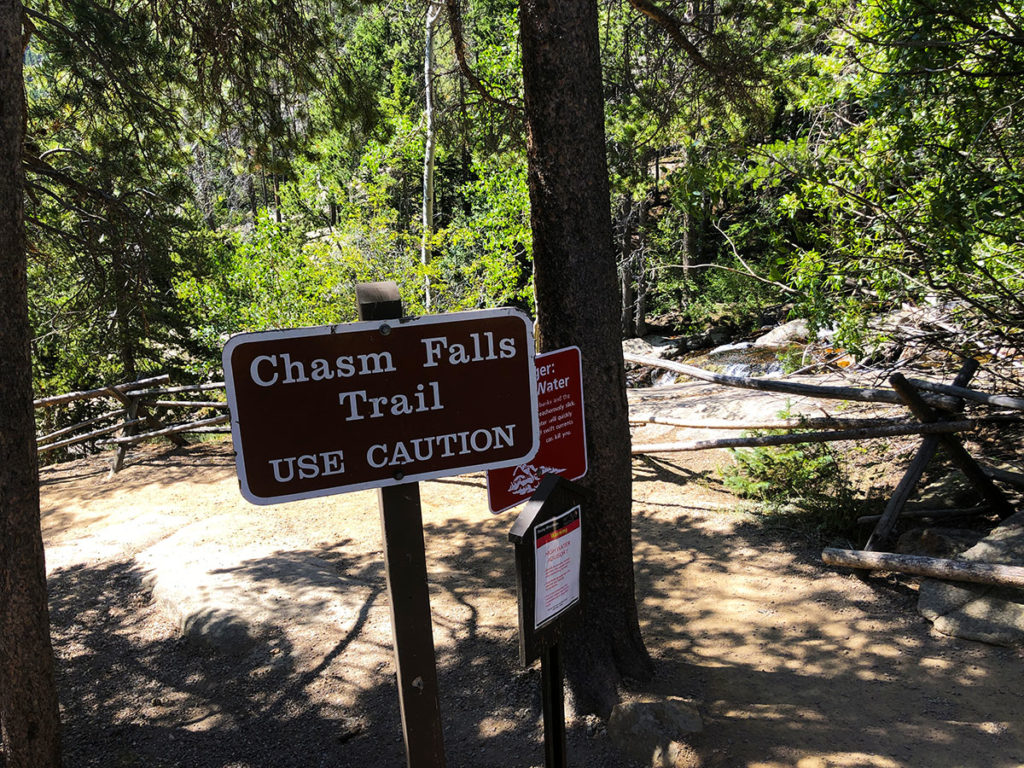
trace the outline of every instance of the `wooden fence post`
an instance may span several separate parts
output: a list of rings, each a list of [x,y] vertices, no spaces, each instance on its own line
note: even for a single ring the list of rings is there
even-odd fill
[[[935,433],[924,437],[910,465],[899,483],[864,547],[865,551],[873,551],[888,543],[903,508],[937,450],[941,437]],[[979,363],[973,359],[968,359],[964,364],[954,380],[954,385],[965,388],[979,368]],[[963,403],[961,399],[958,404],[962,410]],[[938,421],[938,416],[927,421]]]

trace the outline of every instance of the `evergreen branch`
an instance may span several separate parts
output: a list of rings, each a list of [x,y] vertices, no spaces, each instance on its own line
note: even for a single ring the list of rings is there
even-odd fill
[[[717,70],[704,56],[693,42],[689,40],[683,32],[681,24],[677,19],[650,0],[628,0],[629,4],[636,10],[649,18],[666,32],[675,45],[685,52],[697,66],[715,75],[719,74]]]
[[[480,79],[469,65],[464,34],[464,28],[461,11],[460,0],[445,0],[454,51],[457,59],[459,70],[472,89],[482,96],[485,100],[502,107],[514,116],[522,114],[522,106],[511,101],[495,96]]]

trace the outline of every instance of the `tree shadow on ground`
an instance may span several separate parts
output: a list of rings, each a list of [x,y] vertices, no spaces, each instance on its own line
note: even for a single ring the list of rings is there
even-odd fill
[[[710,766],[795,765],[807,755],[821,755],[839,765],[1007,768],[1024,763],[1024,734],[1016,714],[1024,709],[1024,666],[1017,652],[934,636],[912,609],[913,591],[833,573],[821,566],[813,549],[741,515],[697,511],[678,500],[686,488],[638,503],[634,516],[637,586],[645,637],[657,665],[654,680],[632,685],[626,693],[691,697],[700,702],[707,727],[701,746]],[[311,658],[288,627],[262,633],[245,653],[227,654],[177,638],[177,628],[151,603],[138,567],[130,560],[56,570],[50,582],[68,765],[215,768],[401,766],[405,764],[379,542],[354,539],[279,555],[319,558],[337,570],[340,585],[358,585],[361,604],[327,633]],[[445,485],[435,497],[426,493],[425,536],[446,751],[452,768],[524,768],[543,764],[539,671],[518,665],[514,569],[507,533],[515,514],[498,517],[441,508]],[[595,722],[575,718],[568,730],[570,764],[595,768],[628,766]],[[266,590],[295,586],[286,572],[254,560],[238,567]]]
[[[255,647],[235,655],[178,638],[176,628],[150,603],[139,569],[128,561],[59,570],[50,577],[51,609],[63,712],[66,761],[71,766],[146,766],[217,767],[402,766],[405,760],[391,646],[375,637],[365,643],[368,616],[387,604],[382,565],[363,571],[361,580],[372,586],[355,622],[338,627],[338,638],[311,665],[284,631],[261,630]],[[514,629],[505,626],[498,633],[479,619],[473,591],[494,586],[489,576],[447,571],[432,582],[435,606],[434,618],[443,722],[449,766],[529,766],[541,764],[539,673],[519,668]],[[331,687],[344,688],[351,673],[369,666],[376,677],[345,705],[332,699]],[[272,589],[288,577],[263,563],[250,562],[241,567],[252,581]],[[499,541],[475,549],[473,559],[490,562],[505,546]],[[346,553],[341,568],[348,573],[359,559]],[[588,739],[583,724],[570,735],[571,742]],[[311,552],[289,552],[290,557],[307,557]],[[618,764],[597,759],[595,766]]]

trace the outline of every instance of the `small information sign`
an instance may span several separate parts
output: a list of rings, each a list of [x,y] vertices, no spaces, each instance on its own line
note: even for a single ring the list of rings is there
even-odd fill
[[[520,464],[532,458],[539,445],[532,325],[528,317],[509,308],[237,335],[229,341],[222,352],[238,474],[243,497],[256,504],[269,504],[360,489],[385,486]]]
[[[584,511],[591,495],[589,490],[556,475],[545,475],[537,491],[517,518],[508,536],[515,549],[517,589],[519,601],[520,655],[522,664],[527,665],[540,658],[543,652],[557,643],[565,628],[578,617],[582,606],[580,575],[582,571]]]
[[[584,413],[581,354],[578,347],[573,346],[536,356],[537,387],[540,446],[535,456],[526,463],[488,471],[487,476],[489,507],[493,513],[502,512],[529,499],[539,486],[543,475],[553,474],[576,481],[586,475],[588,467]]]
[[[580,591],[579,575],[582,550],[582,537],[580,513],[580,505],[576,506],[564,513],[541,523],[534,528],[535,548],[535,628],[539,628],[579,601]]]

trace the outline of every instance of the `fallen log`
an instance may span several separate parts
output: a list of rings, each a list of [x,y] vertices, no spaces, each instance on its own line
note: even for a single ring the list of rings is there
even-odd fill
[[[993,395],[953,384],[947,384],[914,378],[908,380],[915,388],[927,391],[975,401],[989,405],[1017,410],[1024,410],[1024,399],[1005,395]]]
[[[639,417],[630,416],[629,423],[634,425],[651,424],[693,429],[726,430],[781,430],[804,429],[830,429],[843,430],[898,425],[917,424],[904,418],[853,418],[811,417],[803,419],[791,419],[768,422],[743,422],[724,420],[687,420],[661,416]]]
[[[903,405],[903,399],[892,389],[827,386],[757,378],[731,376],[723,374],[715,374],[693,366],[654,357],[623,353],[625,361],[669,370],[712,383],[735,387],[817,398],[875,402]],[[942,395],[930,395],[925,398],[930,405],[946,410],[954,410],[957,402],[955,398]]]
[[[820,432],[808,432],[792,434],[690,441],[655,444],[634,444],[631,448],[632,455],[658,453],[693,451],[724,448],[766,447],[801,443],[843,441],[921,434],[947,433],[968,431],[974,428],[974,422],[970,420],[955,421],[926,424],[895,425],[855,430]]]
[[[993,467],[982,465],[982,469],[985,474],[992,479],[1001,481],[1019,488],[1024,488],[1024,474],[1000,469]]]
[[[822,561],[829,565],[871,570],[880,570],[912,574],[934,578],[1020,588],[1024,588],[1024,567],[991,563],[985,563],[889,553],[827,548],[822,551]]]

